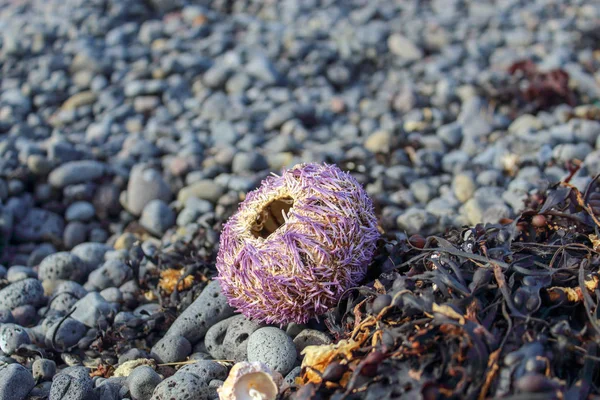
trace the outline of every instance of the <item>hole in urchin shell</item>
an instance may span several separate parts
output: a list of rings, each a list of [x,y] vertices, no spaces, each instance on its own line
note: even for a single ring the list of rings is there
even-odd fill
[[[284,224],[290,209],[293,207],[294,201],[291,197],[287,196],[269,202],[258,214],[251,228],[251,232],[256,238],[260,237],[266,239],[280,227]]]

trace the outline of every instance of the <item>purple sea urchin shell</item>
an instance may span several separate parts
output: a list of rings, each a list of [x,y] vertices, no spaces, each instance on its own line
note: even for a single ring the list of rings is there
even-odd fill
[[[216,264],[222,289],[230,305],[249,318],[262,322],[284,324],[291,322],[304,323],[335,305],[345,290],[356,285],[365,275],[368,264],[374,252],[379,234],[372,203],[362,186],[348,173],[343,172],[335,165],[300,164],[286,171],[280,176],[271,176],[265,179],[259,188],[249,193],[236,212],[223,227]]]

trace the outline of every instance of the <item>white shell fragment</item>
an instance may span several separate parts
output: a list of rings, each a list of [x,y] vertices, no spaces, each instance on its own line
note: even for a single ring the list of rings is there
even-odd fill
[[[218,390],[219,400],[275,400],[283,384],[283,378],[281,374],[276,371],[272,371],[268,366],[260,362],[241,362],[234,365],[224,383]]]

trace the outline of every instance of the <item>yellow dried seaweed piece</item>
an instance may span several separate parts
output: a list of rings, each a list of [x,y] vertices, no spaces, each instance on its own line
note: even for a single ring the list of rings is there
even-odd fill
[[[352,352],[360,348],[361,342],[350,340],[340,340],[338,343],[330,345],[318,345],[308,346],[300,353],[305,356],[301,364],[304,373],[301,378],[303,384],[311,382],[317,384],[321,382],[321,377],[315,371],[322,373],[329,364],[338,358],[352,360]]]
[[[460,325],[464,325],[466,321],[464,316],[460,314],[451,307],[447,305],[441,305],[441,306],[436,303],[433,303],[432,307],[432,311],[435,312],[439,313],[447,317],[458,321]]]
[[[174,291],[178,281],[179,281],[178,288],[179,291],[182,291],[191,288],[194,281],[194,277],[190,275],[186,277],[180,281],[179,280],[184,273],[184,269],[169,269],[162,271],[160,275],[159,286],[162,289],[168,294],[170,294]]]
[[[151,359],[139,358],[141,359],[130,360],[123,363],[118,366],[114,371],[112,376],[117,377],[127,377],[133,370],[139,366],[145,365],[154,368],[157,366],[155,360]]]
[[[592,244],[594,252],[595,251],[600,251],[600,238],[598,238],[598,236],[594,234],[590,234],[588,237],[590,240]]]

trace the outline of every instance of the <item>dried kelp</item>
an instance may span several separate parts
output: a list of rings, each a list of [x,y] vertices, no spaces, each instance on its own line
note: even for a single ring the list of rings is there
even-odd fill
[[[371,284],[351,290],[345,300],[327,314],[325,324],[338,340],[337,345],[306,348],[302,374],[297,380],[298,385],[284,394],[293,398],[345,398],[386,399],[402,398],[443,399],[482,399],[500,397],[516,399],[577,399],[600,393],[597,386],[600,336],[599,282],[600,250],[598,213],[600,209],[594,180],[583,194],[566,181],[527,201],[530,207],[516,219],[449,232],[443,236],[417,237],[401,242],[390,242],[381,247],[373,269],[384,272]]]

